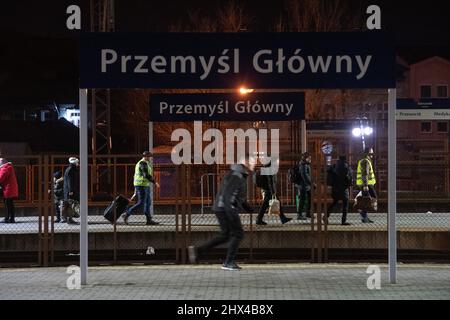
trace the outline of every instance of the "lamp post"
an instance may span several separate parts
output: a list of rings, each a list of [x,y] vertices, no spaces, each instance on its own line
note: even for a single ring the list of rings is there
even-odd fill
[[[353,128],[352,132],[353,136],[357,137],[361,137],[362,145],[364,151],[365,148],[365,137],[373,134],[373,128],[368,125],[368,119],[365,117],[358,117],[357,120],[358,120],[357,124],[358,125]]]

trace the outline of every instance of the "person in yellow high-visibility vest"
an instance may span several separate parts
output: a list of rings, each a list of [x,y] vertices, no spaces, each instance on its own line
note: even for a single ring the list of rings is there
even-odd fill
[[[364,151],[364,155],[362,159],[358,161],[356,185],[361,188],[363,195],[369,194],[372,198],[377,198],[377,195],[374,186],[376,182],[372,159],[374,153],[373,148],[367,147]],[[369,219],[367,211],[359,210],[363,223],[373,223],[373,221]]]
[[[150,184],[152,183],[159,187],[159,184],[155,181],[153,177],[153,173],[151,161],[152,155],[148,150],[143,153],[143,158],[136,163],[135,169],[134,180],[135,194],[139,198],[136,204],[128,208],[126,212],[122,216],[124,220],[125,224],[128,224],[128,219],[131,214],[138,209],[143,206],[144,215],[146,216],[146,225],[155,225],[160,224],[153,220],[151,216],[150,210],[151,204],[151,199]]]

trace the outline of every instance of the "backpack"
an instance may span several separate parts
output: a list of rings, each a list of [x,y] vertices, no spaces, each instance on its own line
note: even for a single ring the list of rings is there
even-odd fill
[[[347,164],[344,168],[345,170],[338,173],[337,171],[336,173],[340,181],[345,188],[349,188],[349,187],[353,186],[353,182],[354,180],[353,176],[353,172],[350,166]]]
[[[290,183],[295,184],[300,184],[302,183],[302,179],[301,175],[299,171],[299,166],[297,165],[288,170],[288,178]]]
[[[352,172],[349,166],[346,168],[345,172],[339,171],[338,172],[336,166],[332,166],[328,168],[327,173],[327,185],[329,186],[333,186],[333,182],[334,183],[341,185],[346,188],[353,186],[353,181]]]
[[[253,183],[258,187],[265,190],[269,190],[268,177],[269,176],[263,175],[261,173],[261,169],[257,169],[253,174]]]
[[[354,183],[352,171],[349,167],[348,170],[347,174],[345,178],[345,183],[346,187],[350,187],[354,185]]]

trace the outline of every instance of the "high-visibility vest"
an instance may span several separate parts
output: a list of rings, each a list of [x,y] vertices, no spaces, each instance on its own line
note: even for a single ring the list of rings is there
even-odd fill
[[[147,163],[148,171],[151,176],[152,174],[152,167],[150,162],[143,159],[142,159],[136,164],[135,168],[134,181],[134,186],[142,186],[146,187],[150,186],[150,182],[143,174],[140,169],[140,165],[143,161]]]
[[[368,158],[365,158],[358,161],[357,172],[357,180],[356,182],[357,186],[361,186],[363,185],[362,174],[362,164],[361,166],[362,161],[367,161],[369,166],[369,175],[367,178],[367,184],[370,185],[374,185],[376,184],[376,180],[373,168],[372,163]]]

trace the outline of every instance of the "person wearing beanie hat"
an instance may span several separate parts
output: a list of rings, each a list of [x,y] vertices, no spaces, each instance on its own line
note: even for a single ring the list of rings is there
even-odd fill
[[[61,211],[61,214],[64,220],[63,222],[67,222],[69,224],[79,224],[73,220],[73,217],[79,216],[79,205],[80,197],[79,192],[80,188],[79,167],[79,160],[75,157],[69,157],[69,167],[65,171],[64,175],[63,190],[63,203]]]
[[[70,157],[69,159],[69,163],[71,164],[75,164],[79,165],[79,159],[75,157]]]
[[[134,205],[129,207],[125,213],[123,213],[122,217],[125,224],[128,224],[128,218],[137,210],[143,206],[144,215],[146,216],[146,225],[156,225],[160,223],[153,220],[151,214],[150,210],[151,206],[151,190],[150,185],[151,183],[158,187],[160,185],[153,179],[153,173],[151,161],[152,153],[148,151],[144,151],[142,155],[143,157],[136,163],[135,167],[135,171],[133,184],[135,188],[135,192],[132,199],[137,195],[138,199],[137,203]]]

